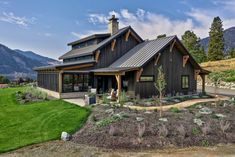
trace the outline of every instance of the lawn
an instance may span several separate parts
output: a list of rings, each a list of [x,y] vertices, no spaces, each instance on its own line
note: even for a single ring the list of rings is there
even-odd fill
[[[25,105],[21,105],[16,101],[14,92],[24,89],[22,88],[8,88],[6,89],[0,89],[0,153],[19,148],[28,145],[56,139],[59,139],[62,131],[73,133],[83,126],[87,118],[91,110],[74,105],[73,105],[62,100],[52,100],[41,102],[33,103]]]

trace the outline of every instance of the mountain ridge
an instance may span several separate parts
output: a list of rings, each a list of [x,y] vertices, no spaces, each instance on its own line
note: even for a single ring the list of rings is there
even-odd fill
[[[1,75],[12,76],[19,74],[23,74],[27,76],[36,75],[35,71],[33,71],[33,68],[40,66],[43,66],[57,64],[60,62],[51,58],[45,57],[37,54],[31,51],[23,51],[18,49],[16,50],[11,49],[8,47],[2,44],[0,44],[0,58],[1,56],[0,65],[0,73]]]

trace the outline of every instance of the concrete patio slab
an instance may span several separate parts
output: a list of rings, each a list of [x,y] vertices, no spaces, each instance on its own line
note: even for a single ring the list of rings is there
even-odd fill
[[[85,102],[84,99],[80,98],[73,98],[71,99],[62,99],[65,101],[79,106],[84,107],[85,106]]]

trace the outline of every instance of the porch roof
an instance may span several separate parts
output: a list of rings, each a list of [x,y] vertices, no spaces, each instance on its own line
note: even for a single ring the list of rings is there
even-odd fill
[[[139,68],[133,67],[106,67],[108,68],[103,68],[91,70],[91,72],[100,73],[111,73],[124,72],[136,70],[140,69]]]
[[[96,61],[93,59],[89,59],[85,60],[73,62],[64,63],[55,65],[44,66],[40,67],[34,68],[35,71],[46,70],[55,70],[59,68],[70,66],[79,65],[90,63],[94,63]]]

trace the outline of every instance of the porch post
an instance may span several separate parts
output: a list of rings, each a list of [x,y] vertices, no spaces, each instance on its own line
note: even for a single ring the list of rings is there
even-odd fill
[[[118,103],[120,99],[121,89],[121,75],[115,75],[117,81],[118,87]]]
[[[202,93],[205,93],[205,75],[203,74],[201,75],[200,75],[202,79]]]
[[[63,83],[62,79],[62,75],[63,71],[60,71],[59,74],[59,95],[61,95],[62,91],[62,81]]]

